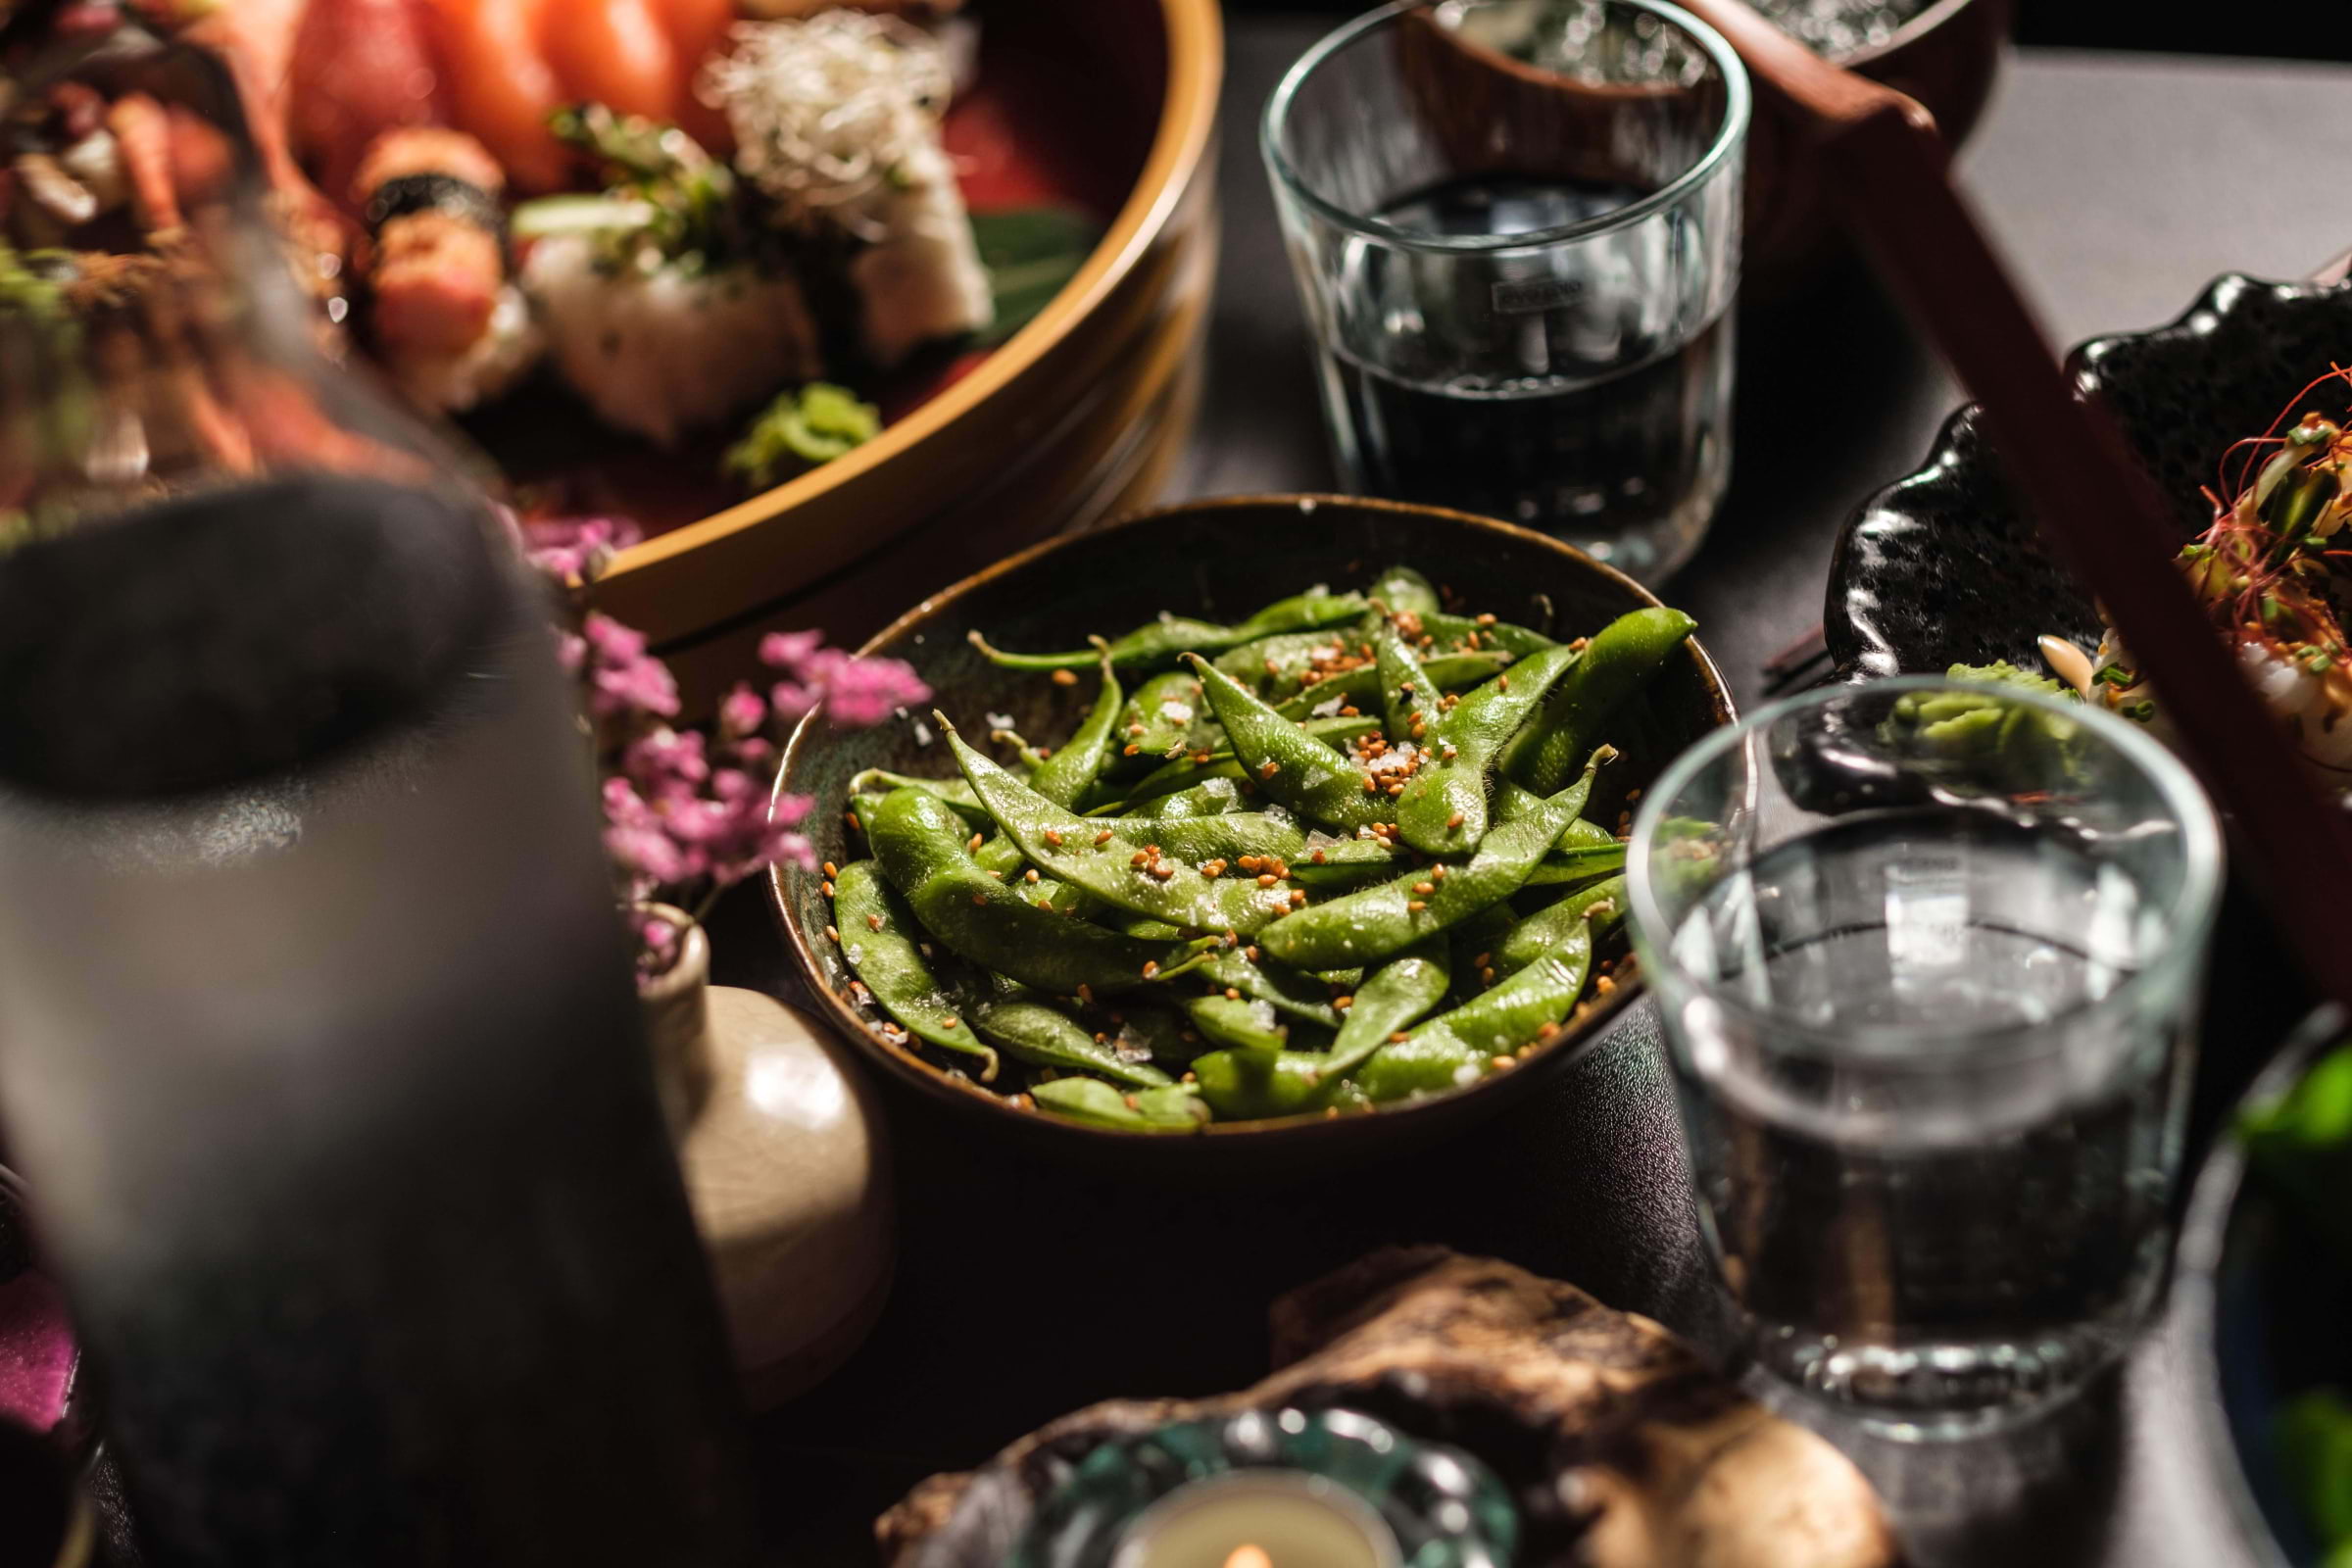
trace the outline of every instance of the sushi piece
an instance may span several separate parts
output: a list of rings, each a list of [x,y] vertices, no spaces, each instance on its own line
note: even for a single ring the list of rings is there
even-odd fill
[[[366,213],[371,237],[367,273],[370,296],[369,331],[379,355],[403,390],[423,407],[439,412],[461,411],[511,386],[536,360],[543,346],[525,299],[508,275],[500,196],[504,177],[499,164],[481,144],[461,132],[427,126],[388,130],[367,150],[352,189]]]
[[[617,265],[598,235],[555,234],[534,244],[521,277],[544,321],[556,365],[606,421],[670,447],[691,429],[715,422],[760,400],[785,383],[812,379],[823,373],[816,330],[798,281],[783,273],[766,273],[748,264],[712,269],[677,265],[649,250]]]
[[[954,83],[948,54],[932,35],[891,17],[835,9],[806,21],[748,24],[735,29],[733,51],[713,61],[706,73],[706,91],[724,110],[737,145],[736,166],[764,192],[785,223],[811,232],[836,231],[858,246],[848,270],[859,299],[862,339],[871,358],[884,368],[897,365],[925,343],[978,331],[993,319],[992,290],[939,128]]]

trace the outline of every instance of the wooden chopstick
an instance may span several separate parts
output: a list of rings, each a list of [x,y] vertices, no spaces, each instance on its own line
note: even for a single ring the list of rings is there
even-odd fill
[[[2061,558],[2094,592],[2158,692],[2189,761],[2230,814],[2267,903],[2311,978],[2333,1000],[2352,1007],[2352,819],[2328,800],[2176,567],[2177,530],[2158,488],[2133,460],[2105,413],[2075,395],[2047,339],[1972,212],[1950,182],[1947,154],[1926,111],[1907,96],[1823,62],[1737,0],[1682,0],[1734,43],[1759,84],[1809,122],[1835,197],[1894,288],[1980,406],[1995,451]]]

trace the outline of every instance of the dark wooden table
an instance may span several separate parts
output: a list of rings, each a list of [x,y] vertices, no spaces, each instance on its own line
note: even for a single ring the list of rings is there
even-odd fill
[[[927,1472],[968,1466],[1054,1414],[1107,1396],[1197,1395],[1243,1385],[1265,1372],[1265,1304],[1277,1294],[1384,1243],[1438,1241],[1565,1278],[1711,1344],[1719,1334],[1652,1018],[1641,1009],[1544,1094],[1457,1145],[1373,1169],[1269,1190],[1210,1193],[1140,1188],[973,1146],[919,1104],[891,1099],[902,1214],[899,1276],[886,1317],[857,1358],[826,1387],[759,1424],[772,1561],[797,1565],[870,1562],[870,1519]],[[2221,270],[2293,277],[2352,243],[2335,205],[2306,174],[2312,140],[2352,107],[2352,69],[2045,52],[2017,59],[1963,169],[2064,340],[2169,319]],[[1734,489],[1707,546],[1673,587],[1744,703],[1760,696],[1762,662],[1818,621],[1829,552],[1842,517],[1866,491],[1916,465],[1957,394],[1881,294],[1850,267],[1800,300],[1742,315]],[[2186,1421],[2175,1346],[2160,1325],[2118,1376],[2049,1423],[2004,1439],[1917,1450],[1839,1438],[1886,1493],[1919,1563],[2229,1568],[2243,1562]],[[1227,223],[1203,425],[1171,497],[1331,487],[1298,311],[1255,150],[1256,116],[1275,79],[1329,21],[1277,15],[1236,19],[1219,174]],[[715,921],[720,980],[791,995],[795,984],[762,904],[747,890]]]

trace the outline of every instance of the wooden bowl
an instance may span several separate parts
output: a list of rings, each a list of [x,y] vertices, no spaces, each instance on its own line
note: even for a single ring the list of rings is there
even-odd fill
[[[975,628],[1008,649],[1073,646],[1091,632],[1111,635],[1163,612],[1227,618],[1315,584],[1351,585],[1394,562],[1414,565],[1474,607],[1564,636],[1592,631],[1622,612],[1658,602],[1631,578],[1548,537],[1498,522],[1433,508],[1343,497],[1280,496],[1219,500],[1142,514],[1099,530],[1038,545],[914,607],[860,650],[907,660],[936,692],[935,706],[977,735],[994,712],[1034,738],[1068,734],[1092,700],[1089,682],[1059,687],[1038,672],[1004,670],[986,662],[966,641]],[[1212,1124],[1197,1136],[1141,1135],[1087,1128],[1028,1110],[976,1083],[950,1059],[889,1043],[847,999],[851,972],[824,930],[831,917],[819,875],[778,865],[770,887],[787,941],[823,1015],[894,1081],[947,1106],[971,1128],[1138,1170],[1317,1168],[1437,1137],[1502,1109],[1579,1055],[1641,988],[1621,985],[1554,1042],[1514,1068],[1459,1090],[1365,1114]],[[849,779],[868,767],[941,776],[955,766],[923,714],[908,718],[868,731],[836,731],[815,715],[798,728],[785,754],[777,789],[816,799],[808,829],[821,860],[845,862],[861,855],[839,809]],[[1602,774],[1590,814],[1607,822],[1686,746],[1733,717],[1730,697],[1708,655],[1692,641],[1609,738],[1625,755]]]
[[[1095,253],[1048,308],[972,370],[848,457],[622,553],[596,590],[601,609],[646,631],[674,660],[690,689],[730,662],[726,651],[698,658],[703,642],[808,620],[793,604],[809,587],[837,581],[887,551],[902,581],[893,601],[980,564],[952,566],[927,582],[905,583],[906,561],[941,561],[939,551],[901,549],[913,529],[953,541],[1012,516],[1031,539],[1053,525],[1101,515],[1090,508],[1134,492],[1135,472],[1110,461],[1121,437],[1140,419],[1179,437],[1191,405],[1176,393],[1203,323],[1215,247],[1214,169],[1207,164],[1222,77],[1222,31],[1217,0],[1021,0],[1016,19],[1024,33],[1085,62],[1103,104],[1126,109],[1099,129],[1107,144],[1130,139],[1140,152],[1134,185]],[[1059,515],[1031,504],[1041,474],[1065,501]]]

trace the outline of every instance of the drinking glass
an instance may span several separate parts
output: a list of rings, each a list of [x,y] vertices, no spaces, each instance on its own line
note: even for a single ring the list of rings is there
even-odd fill
[[[1953,1436],[2002,1423],[2069,1394],[2120,1353],[2161,1289],[2198,995],[2222,858],[2213,812],[2181,764],[2137,726],[2093,709],[2018,689],[1925,678],[1826,689],[1764,710],[1687,752],[1642,801],[1628,857],[1635,948],[1662,1010],[1706,1239],[1758,1363],[1783,1380],[1894,1437]]]
[[[1360,18],[1323,40],[1293,68],[1268,104],[1261,143],[1313,338],[1323,405],[1344,484],[1358,493],[1443,505],[1541,528],[1648,582],[1671,574],[1699,544],[1728,483],[1741,173],[1750,94],[1742,67],[1722,37],[1678,8],[1650,0],[1446,0],[1434,21],[1493,54],[1493,72],[1446,43],[1400,3]]]

